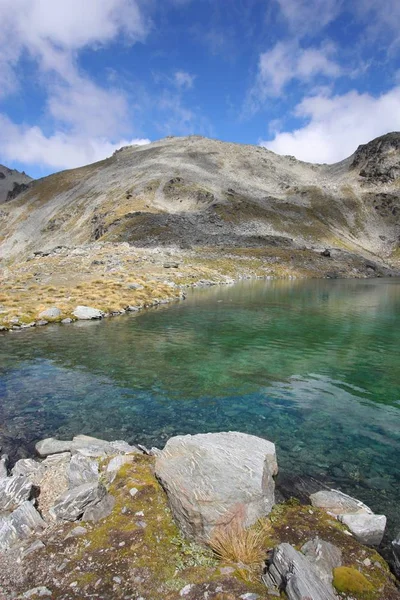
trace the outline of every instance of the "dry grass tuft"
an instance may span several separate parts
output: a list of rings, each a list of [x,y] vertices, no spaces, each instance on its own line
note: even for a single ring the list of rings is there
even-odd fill
[[[219,527],[215,529],[213,535],[210,540],[209,544],[214,553],[221,561],[237,564],[237,571],[245,580],[250,581],[259,580],[264,562],[266,557],[266,543],[270,526],[269,522],[264,520],[259,520],[252,528],[245,529],[237,519],[227,526]]]

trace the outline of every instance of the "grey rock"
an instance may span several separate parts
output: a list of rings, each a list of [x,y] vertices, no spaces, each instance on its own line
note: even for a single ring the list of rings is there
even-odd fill
[[[36,443],[35,448],[38,455],[43,458],[48,456],[54,454],[62,453],[71,451],[72,445],[72,441],[66,441],[60,440],[53,438],[47,438]]]
[[[32,459],[28,458],[26,459],[22,459],[18,460],[11,471],[13,476],[24,476],[29,478],[32,475],[36,474],[40,470],[44,471],[43,465],[37,461]]]
[[[8,476],[8,468],[9,459],[8,455],[5,454],[1,456],[0,463],[0,479],[5,478]]]
[[[348,527],[355,537],[359,542],[371,546],[378,546],[382,540],[386,526],[387,517],[383,515],[367,514],[344,514],[339,516],[339,520]]]
[[[228,524],[235,520],[245,527],[252,525],[261,517],[269,514],[274,503],[274,483],[273,476],[277,471],[276,453],[274,444],[258,437],[236,432],[179,436],[171,438],[156,459],[156,475],[165,489],[175,518],[183,531],[187,536],[205,541],[209,538],[214,527]]]
[[[44,326],[48,324],[48,321],[43,319],[39,320],[35,322],[35,326],[42,327],[40,326]]]
[[[73,537],[79,537],[86,534],[88,530],[84,527],[82,526],[78,526],[76,527],[75,527],[69,532],[65,538],[66,540]]]
[[[79,320],[87,320],[100,319],[104,317],[104,312],[98,309],[90,307],[84,306],[77,306],[75,310],[73,311],[73,315]]]
[[[74,321],[70,318],[66,318],[62,320],[61,323],[64,324],[69,324],[73,322]]]
[[[338,490],[332,490],[323,490],[310,495],[310,500],[313,506],[321,508],[335,515],[346,514],[356,514],[361,513],[368,514],[372,514],[372,510],[360,501],[351,497]]]
[[[0,479],[0,511],[12,510],[22,504],[25,500],[29,500],[31,497],[33,489],[33,483],[26,478],[18,476],[9,477]]]
[[[47,456],[41,463],[41,465],[47,468],[50,468],[61,463],[67,463],[70,461],[71,457],[71,453],[69,452],[62,452],[60,453],[59,453]]]
[[[110,515],[114,507],[115,503],[115,498],[111,494],[107,494],[96,504],[88,507],[83,514],[82,521],[88,521],[97,522],[105,518]]]
[[[39,315],[39,319],[47,320],[51,319],[55,319],[60,317],[62,313],[61,310],[55,307],[53,307],[42,311]]]
[[[394,559],[393,566],[396,574],[400,579],[400,532],[397,537],[392,541],[392,549],[393,559]]]
[[[128,455],[119,455],[112,458],[108,464],[106,471],[109,482],[112,483],[114,480],[119,470],[123,465],[128,464],[133,462],[133,457]]]
[[[294,549],[290,544],[284,543],[276,547],[272,552],[271,558],[268,561],[267,571],[263,576],[263,580],[268,589],[273,592],[277,590],[286,592],[288,600],[336,600],[336,595],[331,584],[323,581],[314,565],[302,554]]]
[[[322,580],[327,583],[332,583],[333,577],[333,569],[342,565],[342,553],[340,549],[334,545],[317,537],[303,545],[301,551],[306,557],[313,564]]]
[[[52,593],[47,587],[43,586],[39,586],[31,589],[25,592],[22,596],[23,599],[28,598],[26,599],[41,597],[51,597]]]
[[[46,524],[31,502],[25,500],[19,507],[6,517],[0,517],[0,551],[4,551],[10,548],[15,542],[29,537],[32,533],[39,532],[46,528]]]
[[[144,289],[144,286],[140,284],[135,283],[131,283],[127,285],[128,289],[130,289],[139,291]]]
[[[133,446],[122,440],[117,440],[115,441],[109,442],[110,446],[117,452],[119,453],[132,454],[142,454],[138,447],[134,446]]]
[[[98,481],[99,477],[99,468],[97,462],[79,454],[75,454],[71,459],[67,469],[67,476],[69,488],[74,488],[86,483],[94,483]]]
[[[106,489],[101,483],[87,483],[77,487],[73,488],[67,491],[59,497],[49,512],[53,519],[60,520],[74,521],[82,517],[86,509],[100,502],[106,494]]]

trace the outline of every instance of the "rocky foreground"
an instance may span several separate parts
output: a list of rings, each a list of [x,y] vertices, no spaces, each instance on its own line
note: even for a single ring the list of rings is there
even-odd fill
[[[108,442],[81,434],[66,442],[52,438],[36,443],[37,459],[20,459],[10,471],[7,456],[2,456],[0,465],[0,600],[29,598],[70,599],[93,598],[104,599],[171,600],[183,598],[190,600],[259,600],[278,597],[293,600],[336,600],[341,599],[390,600],[400,598],[395,579],[385,562],[375,549],[381,542],[386,523],[384,515],[376,515],[363,503],[336,490],[321,490],[311,495],[309,504],[302,505],[294,499],[276,504],[274,480],[278,467],[274,443],[250,435],[231,432],[178,436],[170,439],[163,450],[132,446],[122,441]],[[400,543],[398,539],[393,545],[395,563],[400,560]]]

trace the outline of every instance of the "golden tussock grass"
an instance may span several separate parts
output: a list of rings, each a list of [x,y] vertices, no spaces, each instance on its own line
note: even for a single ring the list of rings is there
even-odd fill
[[[220,560],[237,565],[237,571],[245,580],[250,581],[259,580],[263,564],[266,558],[267,548],[267,542],[270,525],[268,521],[260,520],[253,526],[249,528],[244,528],[238,520],[234,520],[229,525],[216,528],[209,542],[210,547],[214,553]]]

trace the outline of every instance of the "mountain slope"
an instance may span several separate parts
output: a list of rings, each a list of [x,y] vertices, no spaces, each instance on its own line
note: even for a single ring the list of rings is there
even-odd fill
[[[263,148],[222,142],[196,136],[164,139],[146,146],[123,148],[108,159],[82,168],[63,172],[32,182],[27,190],[0,208],[0,258],[21,257],[59,245],[72,246],[94,242],[126,242],[141,247],[152,247],[176,245],[183,247],[259,247],[272,246],[296,248],[318,246],[344,249],[362,256],[388,261],[398,253],[400,230],[400,133],[392,133],[359,147],[353,156],[335,165],[315,165],[298,161],[294,157],[279,156]]]

